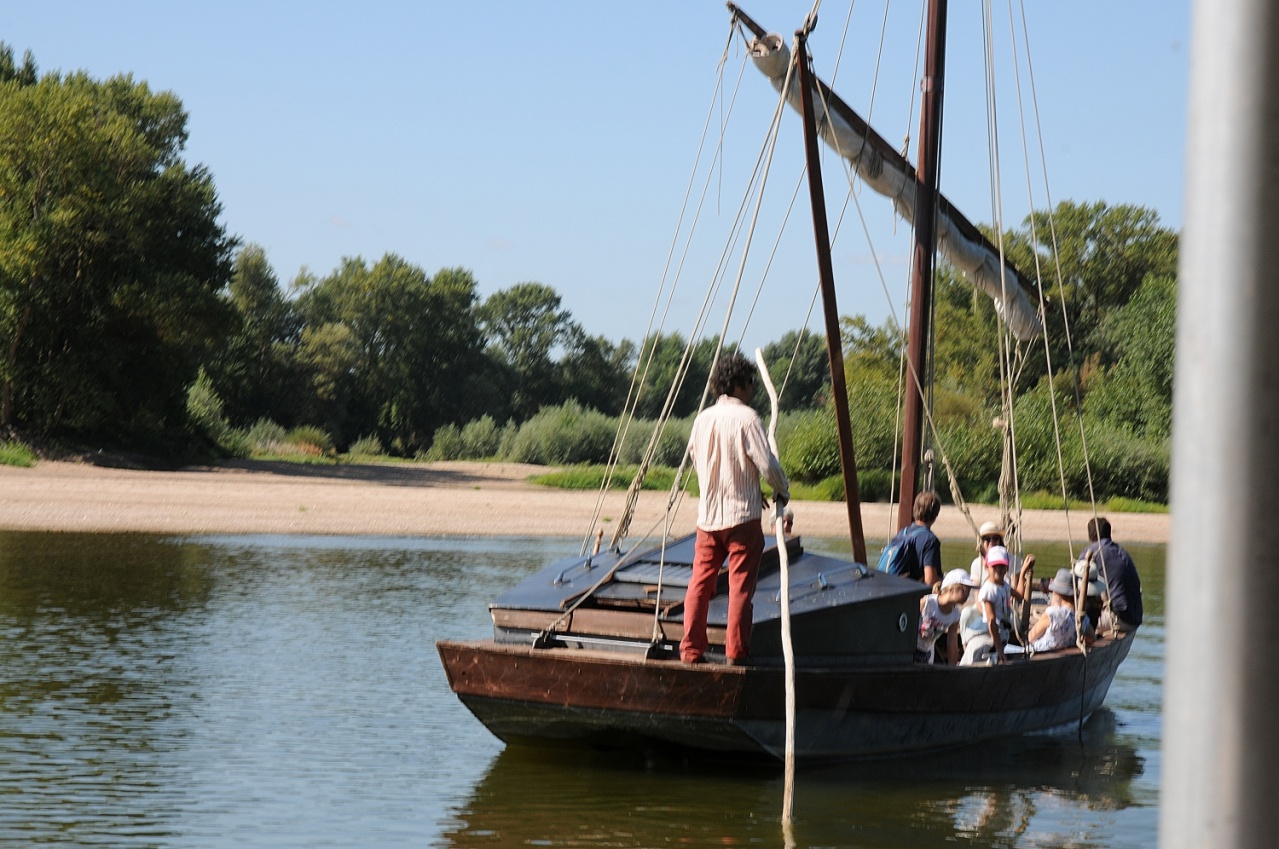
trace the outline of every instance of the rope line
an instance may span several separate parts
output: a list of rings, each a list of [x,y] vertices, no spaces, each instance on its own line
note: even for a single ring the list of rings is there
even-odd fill
[[[659,323],[653,346],[646,361],[642,342],[624,407],[591,519],[588,525],[581,550],[583,555],[602,515],[606,495],[609,490],[620,458],[620,452],[633,422],[661,332],[669,312],[688,252],[688,245],[700,216],[707,190],[704,185],[683,252],[671,285],[666,308]],[[728,35],[717,68],[716,81],[686,190],[654,303],[643,338],[648,339],[653,332],[654,320],[670,275],[671,264],[681,231],[718,98],[723,89],[724,72],[733,40],[734,26],[730,24]],[[731,115],[746,65],[744,58],[728,108]],[[720,142],[717,146],[708,172],[713,173],[715,162],[721,158],[723,129],[721,124]]]

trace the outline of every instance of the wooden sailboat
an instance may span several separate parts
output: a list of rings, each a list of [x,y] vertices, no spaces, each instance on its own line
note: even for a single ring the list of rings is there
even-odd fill
[[[740,667],[720,664],[727,613],[726,586],[709,607],[711,663],[686,665],[678,660],[683,594],[693,568],[692,536],[623,553],[618,547],[553,563],[490,604],[495,636],[490,640],[437,644],[451,687],[476,717],[501,739],[573,740],[604,746],[665,746],[782,758],[786,739],[780,569],[777,542],[765,550],[756,593],[750,663]],[[1076,648],[1021,657],[1001,666],[954,667],[913,663],[923,584],[866,568],[851,441],[844,421],[839,426],[855,561],[850,562],[806,551],[800,538],[785,539],[796,694],[795,756],[806,761],[876,757],[958,746],[1025,732],[1077,725],[1102,704],[1133,637],[1103,636],[1086,652]],[[936,150],[924,148],[917,172],[807,69],[806,59],[797,63],[799,83],[793,92],[786,85],[791,59],[780,38],[766,33],[730,3],[734,17],[752,32],[751,57],[805,115],[815,216],[823,206],[815,141],[819,134],[917,224],[916,312],[930,276],[934,222],[942,251],[992,295],[1014,335],[1038,333],[1038,321],[1016,270],[1006,266],[977,229],[939,196],[927,173]],[[816,224],[833,382],[839,394],[843,370],[824,219]],[[901,499],[908,521],[921,449],[922,401],[909,402]],[[931,0],[930,54],[941,58],[945,0]],[[912,371],[922,375],[923,341],[911,339]],[[912,335],[922,334],[923,318],[911,322]],[[929,74],[940,74],[940,62],[931,60]],[[924,115],[941,106],[925,102]]]

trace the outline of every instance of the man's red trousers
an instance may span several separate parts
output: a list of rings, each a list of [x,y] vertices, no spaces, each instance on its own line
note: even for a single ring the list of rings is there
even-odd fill
[[[725,652],[728,659],[743,660],[749,652],[753,615],[753,600],[764,541],[763,531],[759,519],[724,529],[715,531],[697,530],[692,578],[686,592],[684,608],[684,636],[680,645],[681,659],[687,663],[700,661],[707,649],[707,616],[709,604],[715,593],[720,568],[727,557],[729,581],[729,603]]]

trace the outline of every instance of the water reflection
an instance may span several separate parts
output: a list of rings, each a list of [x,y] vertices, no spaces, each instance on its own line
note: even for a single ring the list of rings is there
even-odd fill
[[[1038,736],[934,756],[801,770],[796,787],[796,839],[799,846],[861,846],[930,847],[957,840],[976,846],[1019,847],[1032,832],[1039,844],[1061,846],[1114,846],[1113,821],[1104,815],[1134,805],[1132,782],[1143,773],[1144,759],[1118,731],[1114,713],[1102,709],[1088,722],[1080,735]],[[776,767],[694,763],[663,757],[511,745],[497,756],[466,802],[456,808],[444,834],[450,846],[620,846],[778,844],[780,832],[781,781]]]
[[[0,642],[0,756],[6,767],[0,781],[0,791],[9,801],[0,808],[0,837],[31,842],[58,835],[60,842],[75,843],[123,831],[152,841],[173,833],[172,806],[165,803],[182,779],[162,753],[181,722],[172,693],[192,686],[181,638],[171,630],[172,619],[202,608],[210,597],[212,580],[200,552],[154,537],[76,535],[8,534],[0,551],[0,615],[5,637]]]
[[[577,550],[579,540],[238,537],[204,538],[0,533],[0,844],[147,847],[534,845],[607,846],[779,844],[780,777],[777,769],[709,766],[668,759],[502,747],[451,694],[434,649],[435,639],[483,637],[491,631],[486,603],[543,563]],[[1149,846],[1157,813],[1160,680],[1162,676],[1162,554],[1138,553],[1149,617],[1112,689],[1108,711],[1093,719],[1084,738],[1029,738],[983,752],[803,772],[796,799],[800,846],[924,846],[955,838],[981,845]]]

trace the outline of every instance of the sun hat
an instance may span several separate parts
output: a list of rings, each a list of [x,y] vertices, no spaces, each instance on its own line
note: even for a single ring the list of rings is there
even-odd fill
[[[1105,584],[1099,580],[1096,579],[1089,581],[1087,593],[1089,597],[1100,597],[1105,592]]]
[[[983,537],[996,535],[1002,538],[1004,534],[1002,527],[994,521],[987,521],[980,526],[979,531],[979,537]]]
[[[967,570],[961,568],[957,568],[946,573],[943,579],[941,587],[945,589],[955,585],[961,585],[970,588],[976,588],[978,585],[970,576]]]
[[[1056,574],[1048,586],[1048,589],[1054,593],[1066,597],[1074,597],[1073,575],[1072,570],[1068,568],[1063,568],[1058,570]]]
[[[1096,562],[1090,562],[1085,559],[1081,559],[1074,565],[1074,574],[1078,577],[1084,577],[1086,570],[1088,580],[1096,580],[1098,577],[1098,568]]]
[[[1001,546],[993,546],[986,552],[986,562],[987,566],[998,565],[1008,566],[1010,562],[1009,553],[1005,547]]]

